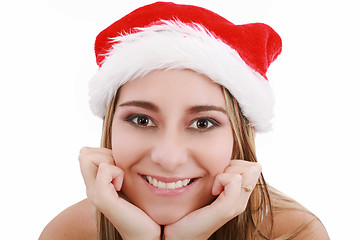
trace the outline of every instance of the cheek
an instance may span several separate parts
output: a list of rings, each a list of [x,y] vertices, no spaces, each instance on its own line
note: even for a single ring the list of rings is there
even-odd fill
[[[141,142],[141,138],[139,139],[132,131],[132,134],[129,133],[129,129],[126,127],[120,127],[116,126],[112,128],[112,138],[111,138],[113,158],[117,166],[125,170],[133,163],[137,156],[140,152],[140,146],[144,147]]]
[[[227,133],[220,136],[210,136],[202,141],[198,142],[194,146],[198,149],[196,150],[198,157],[198,163],[210,173],[210,175],[214,176],[218,174],[223,172],[225,168],[229,165],[233,149],[233,140],[232,133]]]

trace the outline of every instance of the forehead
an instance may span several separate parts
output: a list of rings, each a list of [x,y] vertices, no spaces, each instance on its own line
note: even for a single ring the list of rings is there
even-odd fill
[[[192,105],[201,104],[207,104],[225,106],[225,102],[222,90],[220,86],[207,77],[201,74],[199,74],[191,70],[157,70],[146,75],[128,82],[120,88],[119,102],[139,100],[144,100],[146,101],[179,103]]]

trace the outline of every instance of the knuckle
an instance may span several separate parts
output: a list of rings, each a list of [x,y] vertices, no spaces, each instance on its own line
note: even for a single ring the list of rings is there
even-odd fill
[[[104,156],[105,163],[106,162],[111,164],[112,163],[114,163],[114,159],[113,159],[112,155],[108,155]]]
[[[81,154],[79,154],[78,159],[80,163],[81,164],[84,160],[84,156]]]
[[[79,155],[78,160],[80,164],[80,166],[86,166],[87,164],[87,160],[86,156],[82,155]]]
[[[239,183],[241,183],[243,178],[242,175],[238,174],[235,174],[234,176],[234,180]]]
[[[81,161],[83,161],[85,157],[84,156],[88,154],[89,150],[89,148],[87,147],[82,147],[79,152],[78,160]]]
[[[91,148],[85,146],[80,149],[80,154],[82,154],[87,153],[90,149]]]
[[[258,173],[258,174],[262,172],[262,167],[260,163],[256,162],[253,163],[251,168],[254,173]]]
[[[119,175],[124,175],[124,170],[122,168],[118,167],[116,167],[117,171],[118,171]]]
[[[107,169],[108,164],[104,162],[102,162],[101,164],[100,162],[98,169],[99,167],[99,171],[106,171]]]

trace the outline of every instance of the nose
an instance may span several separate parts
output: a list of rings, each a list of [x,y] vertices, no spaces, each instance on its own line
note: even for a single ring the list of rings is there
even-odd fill
[[[173,132],[171,133],[167,133],[163,135],[159,140],[157,138],[151,153],[151,160],[155,163],[161,166],[163,170],[169,172],[173,172],[180,166],[184,164],[188,161],[188,151],[185,143],[177,133]]]

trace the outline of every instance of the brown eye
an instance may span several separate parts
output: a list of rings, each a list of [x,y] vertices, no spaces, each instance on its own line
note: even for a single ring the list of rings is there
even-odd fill
[[[200,130],[205,130],[209,129],[213,127],[219,126],[219,124],[214,120],[205,118],[201,118],[201,119],[194,120],[190,126],[190,128],[192,128]]]
[[[201,119],[197,121],[196,122],[197,127],[201,129],[205,129],[207,128],[209,123],[208,120],[204,119]]]
[[[155,125],[153,121],[148,116],[144,115],[134,115],[127,118],[126,117],[126,121],[127,121],[135,125],[135,126],[144,127],[154,127]]]
[[[137,124],[143,126],[147,126],[149,122],[149,119],[147,117],[141,116],[142,117],[138,117],[137,120]]]

